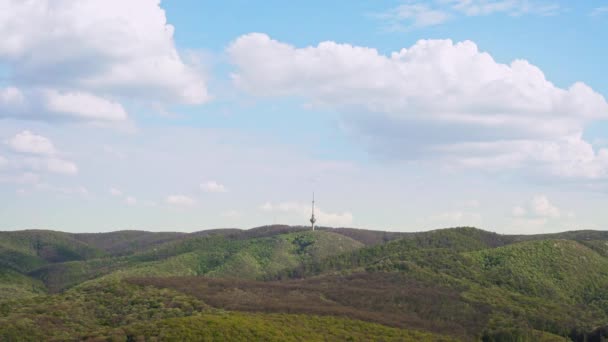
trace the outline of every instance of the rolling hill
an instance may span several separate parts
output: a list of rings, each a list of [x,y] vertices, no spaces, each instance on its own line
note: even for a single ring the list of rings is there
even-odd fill
[[[47,334],[58,340],[80,338],[99,339],[136,337],[208,335],[213,340],[237,336],[262,338],[266,340],[291,340],[295,331],[314,340],[326,335],[338,340],[365,340],[382,336],[383,340],[421,340],[548,341],[561,340],[590,341],[605,336],[608,324],[608,233],[593,231],[580,231],[546,235],[501,235],[473,228],[456,228],[414,233],[398,233],[342,228],[322,228],[313,232],[305,228],[275,225],[246,230],[222,229],[192,233],[160,233],[129,231],[93,234],[74,234],[46,231],[0,232],[0,332],[12,337],[28,329],[44,327]],[[301,327],[294,326],[296,321],[308,323]]]

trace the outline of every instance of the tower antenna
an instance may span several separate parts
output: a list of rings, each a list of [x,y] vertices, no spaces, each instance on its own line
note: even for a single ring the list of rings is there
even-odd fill
[[[315,224],[316,220],[314,212],[315,208],[314,192],[313,191],[312,206],[312,215],[310,219],[311,225],[312,230],[314,231],[315,227]]]

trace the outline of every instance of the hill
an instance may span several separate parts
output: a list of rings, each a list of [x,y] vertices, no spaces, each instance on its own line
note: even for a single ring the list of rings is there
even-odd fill
[[[454,339],[436,334],[409,329],[394,328],[368,322],[341,317],[285,314],[261,314],[241,312],[229,312],[212,308],[198,298],[172,290],[153,287],[142,287],[122,282],[106,281],[102,283],[84,285],[78,289],[73,289],[61,294],[43,297],[5,302],[0,306],[0,341],[32,341],[49,340],[53,341],[76,340],[98,341],[171,340],[239,341],[244,340],[283,341],[324,340],[365,341],[380,338],[385,341],[454,341]]]
[[[77,260],[83,260],[103,256],[104,252],[96,248],[78,240],[71,234],[53,231],[35,230],[26,230],[28,231],[4,232],[0,232],[0,265],[15,269],[17,271],[26,272],[44,264]]]
[[[206,331],[217,338],[262,336],[268,340],[289,340],[294,332],[314,339],[329,335],[341,340],[383,336],[382,340],[440,340],[449,337],[462,340],[505,341],[570,340],[581,341],[606,336],[608,320],[608,236],[605,232],[583,231],[544,235],[502,235],[467,227],[412,233],[401,233],[322,227],[312,233],[308,228],[273,225],[244,230],[222,229],[192,233],[160,233],[129,231],[94,234],[73,234],[43,231],[0,232],[0,331],[16,334],[25,330],[44,327],[58,339],[152,338],[162,336],[180,337],[202,332],[202,326],[214,328]],[[295,321],[308,322],[299,328],[294,325]],[[307,330],[307,323],[319,330]]]
[[[102,277],[121,278],[131,276],[157,276],[202,275],[209,277],[237,277],[247,279],[262,279],[272,277],[281,272],[287,272],[301,264],[323,259],[329,256],[353,250],[362,247],[361,243],[347,237],[326,231],[303,231],[298,233],[279,234],[267,237],[245,238],[228,234],[197,234],[189,238],[180,238],[137,253],[125,256],[99,258],[82,261],[68,262],[45,265],[27,274],[44,282],[51,292],[57,292],[86,281]]]

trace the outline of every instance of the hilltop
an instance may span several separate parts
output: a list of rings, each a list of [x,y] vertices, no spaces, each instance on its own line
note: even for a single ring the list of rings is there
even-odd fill
[[[545,235],[502,235],[468,227],[409,233],[322,227],[314,232],[305,227],[275,225],[248,229],[220,229],[189,233],[126,231],[91,234],[76,234],[37,230],[0,232],[0,339],[6,339],[32,329],[43,329],[54,339],[129,337],[184,336],[195,331],[222,337],[246,336],[253,331],[268,340],[290,340],[289,333],[295,331],[316,340],[318,331],[341,340],[384,336],[383,340],[477,340],[495,341],[578,340],[599,338],[608,322],[608,233],[599,231],[577,231]],[[314,330],[293,325],[295,321],[310,323]],[[245,330],[234,330],[234,326],[249,327]],[[336,331],[336,326],[351,328]]]

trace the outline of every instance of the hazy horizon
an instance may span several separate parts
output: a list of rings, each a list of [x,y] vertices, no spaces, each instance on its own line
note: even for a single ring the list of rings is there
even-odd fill
[[[40,231],[58,232],[72,234],[99,234],[121,232],[129,231],[134,232],[159,233],[171,233],[192,234],[207,231],[236,230],[245,231],[259,229],[269,227],[286,227],[294,229],[302,228],[303,231],[311,228],[309,226],[299,225],[277,224],[248,227],[219,227],[196,229],[191,230],[163,229],[158,230],[136,229],[127,228],[102,231],[74,231],[49,228],[29,228],[5,230],[0,229],[0,232]],[[391,230],[379,229],[367,227],[346,227],[338,226],[334,227],[328,226],[318,226],[317,228],[321,230],[346,229],[351,229],[369,231],[393,233],[422,233],[440,230],[467,228],[472,228],[501,235],[531,235],[556,234],[572,232],[593,231],[603,231],[605,230],[583,229],[571,229],[558,231],[554,231],[546,233],[501,233],[490,229],[486,229],[482,227],[466,226],[438,227],[433,228],[429,227],[425,229],[415,230]]]

